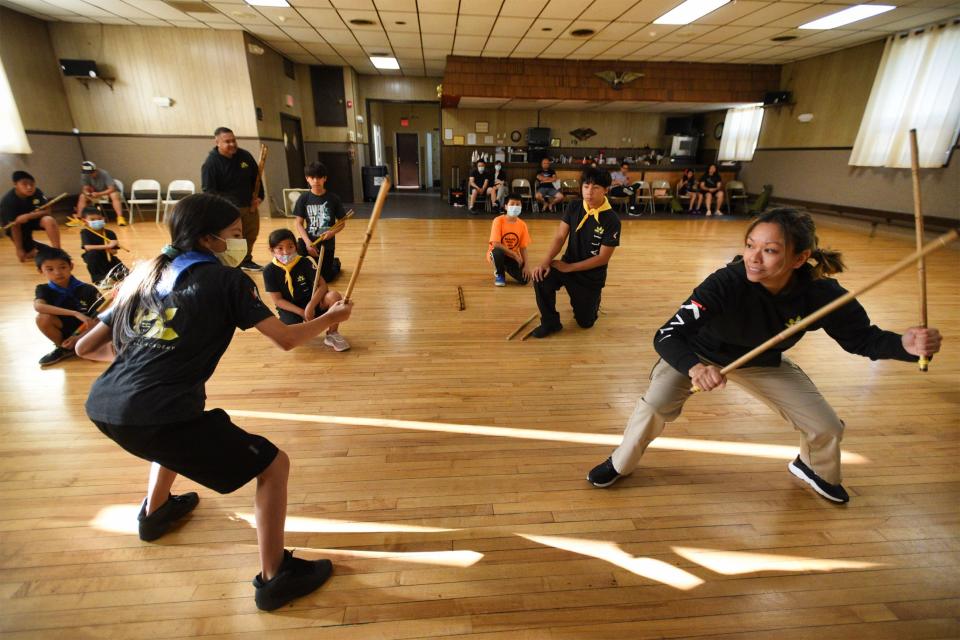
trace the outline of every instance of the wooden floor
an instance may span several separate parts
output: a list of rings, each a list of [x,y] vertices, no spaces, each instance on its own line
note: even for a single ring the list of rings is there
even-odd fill
[[[605,491],[589,487],[583,476],[612,450],[655,361],[651,335],[699,281],[739,251],[744,223],[724,220],[624,221],[623,244],[614,255],[598,324],[588,332],[576,328],[562,293],[561,315],[568,329],[544,341],[505,342],[504,337],[536,308],[530,287],[495,288],[483,257],[489,220],[381,220],[355,294],[355,316],[341,329],[354,348],[338,355],[319,343],[283,354],[253,330],[237,336],[208,387],[208,407],[225,407],[238,423],[277,442],[293,458],[287,540],[305,557],[332,557],[337,573],[320,591],[272,614],[256,612],[250,580],[258,572],[250,485],[227,497],[200,488],[201,505],[183,528],[151,545],[135,536],[135,514],[144,491],[147,466],[105,439],[83,415],[87,390],[104,365],[74,360],[41,371],[36,360],[50,348],[33,326],[32,292],[40,277],[32,267],[16,264],[9,240],[0,245],[0,350],[3,416],[0,432],[0,633],[5,638],[262,638],[383,639],[406,638],[555,640],[689,637],[746,640],[843,639],[898,640],[960,637],[960,361],[958,251],[943,250],[928,261],[931,323],[944,329],[946,349],[923,375],[906,363],[874,362],[845,353],[824,334],[809,335],[792,353],[847,422],[845,480],[852,502],[838,507],[816,497],[788,474],[786,464],[796,453],[797,436],[763,405],[736,388],[694,397],[632,477]],[[869,237],[862,231],[821,225],[821,243],[845,250],[851,270],[840,282],[853,287],[911,251],[910,237]],[[915,273],[909,271],[864,297],[863,302],[878,325],[900,330],[916,322]],[[118,232],[139,258],[153,256],[165,238],[151,221]],[[350,271],[364,222],[341,234],[337,251]],[[539,257],[557,223],[532,219],[533,255]],[[266,233],[285,221],[264,221],[258,257],[264,262]],[[78,232],[65,230],[63,246],[79,255]],[[458,312],[457,285],[463,288],[467,310]],[[182,479],[175,490],[198,489]]]

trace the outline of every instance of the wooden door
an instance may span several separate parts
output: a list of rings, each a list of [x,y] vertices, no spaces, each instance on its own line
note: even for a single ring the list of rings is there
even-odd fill
[[[397,165],[397,188],[420,189],[419,144],[417,133],[396,133]]]
[[[285,114],[281,114],[281,126],[290,188],[306,188],[307,184],[304,176],[305,160],[301,123],[299,119]]]
[[[349,152],[318,152],[318,160],[326,166],[328,177],[326,184],[326,189],[338,195],[344,203],[352,203],[354,199],[352,166]]]

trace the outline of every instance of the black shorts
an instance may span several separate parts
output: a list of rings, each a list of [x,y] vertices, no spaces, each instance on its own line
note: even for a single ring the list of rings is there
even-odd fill
[[[61,332],[62,340],[65,340],[69,338],[75,333],[82,323],[76,318],[72,316],[58,316],[61,321]]]
[[[155,462],[181,475],[221,494],[231,493],[258,476],[272,463],[278,453],[277,447],[264,437],[248,433],[232,423],[227,413],[221,409],[214,409],[188,421],[150,426],[120,426],[94,421],[100,431],[130,453],[151,462]]]

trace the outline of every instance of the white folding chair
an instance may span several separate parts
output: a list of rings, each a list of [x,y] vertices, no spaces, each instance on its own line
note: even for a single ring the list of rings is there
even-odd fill
[[[635,197],[637,206],[641,210],[635,215],[641,215],[645,211],[650,213],[654,213],[654,198],[650,183],[646,181],[640,181],[636,183]]]
[[[158,220],[161,203],[161,186],[159,181],[148,179],[138,179],[133,182],[131,189],[130,198],[127,202],[131,213],[131,218],[134,217],[139,205],[149,205],[154,206]],[[141,210],[141,217],[144,217]]]
[[[522,205],[525,201],[529,202],[531,212],[536,213],[538,210],[538,206],[533,194],[531,184],[529,180],[521,178],[512,180],[511,185],[511,190],[519,195],[520,195]]]
[[[658,204],[666,203],[668,206],[668,210],[673,197],[672,189],[670,183],[665,180],[653,180],[650,187],[652,195],[653,212],[655,213]]]
[[[168,185],[165,197],[163,201],[164,206],[163,211],[163,219],[165,219],[170,207],[176,204],[178,200],[183,198],[196,192],[195,184],[190,180],[173,180]],[[160,222],[160,213],[158,208],[156,222]]]
[[[732,214],[734,207],[734,200],[740,201],[746,204],[749,197],[746,190],[744,183],[740,181],[731,180],[725,185],[727,210],[728,214]]]
[[[288,217],[293,217],[293,209],[302,194],[310,191],[310,189],[304,188],[285,188],[282,190],[284,206],[284,214]]]

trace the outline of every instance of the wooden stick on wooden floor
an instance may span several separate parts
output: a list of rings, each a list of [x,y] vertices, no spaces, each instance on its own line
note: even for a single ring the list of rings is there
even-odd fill
[[[524,332],[520,339],[521,341],[525,341],[538,327],[540,325],[533,325],[535,326],[531,326],[528,330]],[[538,319],[539,318],[539,314],[537,314]]]
[[[525,320],[525,321],[506,337],[506,340],[509,341],[519,333],[531,322],[535,319],[539,317],[539,312],[535,312]]]
[[[321,274],[323,259],[324,258],[325,246],[321,245],[317,261],[315,279],[313,285],[313,293],[318,289],[321,278]]]
[[[946,246],[960,237],[957,230],[953,229],[903,259],[880,274],[858,289],[850,291],[824,306],[763,343],[721,369],[721,374],[725,375],[740,367],[785,339],[804,329],[818,320],[889,279],[896,274],[912,265],[919,259]],[[695,384],[690,390],[695,393],[701,391]]]
[[[911,160],[916,241],[917,251],[923,247],[924,224],[921,201],[919,169],[919,155],[916,128],[909,131],[910,139]],[[925,260],[922,256],[917,259],[917,267],[919,286],[920,327],[927,328],[927,306]],[[921,355],[918,362],[919,371],[924,372],[928,371],[929,358],[925,355]]]
[[[371,239],[373,231],[380,216],[386,199],[389,192],[390,182],[388,177],[384,177],[369,221],[365,236],[357,262],[344,295],[344,300],[350,302],[352,292],[360,272],[365,255]]]
[[[463,291],[461,286],[458,285],[457,289],[458,293],[458,309],[461,311],[465,310],[465,300]]]
[[[61,200],[65,198],[69,195],[67,192],[64,192],[40,206],[33,210],[31,213],[33,213],[50,207]],[[2,230],[5,231],[13,227],[17,223],[11,222],[2,227]]]

